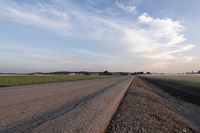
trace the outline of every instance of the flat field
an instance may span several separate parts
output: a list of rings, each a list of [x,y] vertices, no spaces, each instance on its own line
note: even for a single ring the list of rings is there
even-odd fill
[[[85,80],[94,79],[107,78],[111,76],[99,76],[93,75],[95,76],[0,76],[0,87],[15,86],[20,85],[24,85],[37,84],[44,83],[61,82],[68,81]]]
[[[187,75],[157,75],[153,76],[155,75],[148,77],[150,78],[159,80],[166,81],[176,82],[182,84],[191,86],[200,87],[200,74],[189,74]]]
[[[153,76],[155,75],[142,77],[144,79],[153,84],[159,88],[170,94],[172,94],[171,95],[183,100],[197,105],[200,106],[200,75],[196,74],[197,75],[159,75]]]

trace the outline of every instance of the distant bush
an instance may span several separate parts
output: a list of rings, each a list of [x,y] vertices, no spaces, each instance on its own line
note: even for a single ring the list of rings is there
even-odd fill
[[[130,75],[126,72],[120,72],[120,75]]]
[[[106,70],[106,71],[99,73],[99,75],[112,75],[112,73],[111,73]]]
[[[146,72],[146,74],[152,74],[150,72]]]
[[[134,72],[133,75],[137,75],[144,74],[144,72]]]
[[[104,71],[104,75],[111,75],[113,74],[107,71]]]
[[[186,74],[200,74],[200,71],[195,72],[193,71],[191,72],[186,72]]]

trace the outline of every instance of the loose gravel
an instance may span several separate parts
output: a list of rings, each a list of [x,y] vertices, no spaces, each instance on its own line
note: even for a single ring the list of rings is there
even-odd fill
[[[176,109],[171,106],[171,105],[168,100],[167,100],[154,88],[139,78],[135,78],[132,82],[116,113],[110,123],[108,127],[106,132],[109,133],[199,133],[200,131],[196,126],[188,120],[186,119],[178,113]]]

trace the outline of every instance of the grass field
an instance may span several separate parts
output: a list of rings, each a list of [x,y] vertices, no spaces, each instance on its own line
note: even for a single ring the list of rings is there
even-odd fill
[[[183,84],[188,85],[199,87],[200,87],[200,75],[198,74],[193,74],[191,75],[163,75],[149,76],[151,78],[163,80],[166,80],[179,83]]]
[[[23,85],[36,84],[45,83],[60,82],[67,81],[84,80],[94,79],[107,78],[111,76],[0,76],[0,87],[14,86],[19,85]]]

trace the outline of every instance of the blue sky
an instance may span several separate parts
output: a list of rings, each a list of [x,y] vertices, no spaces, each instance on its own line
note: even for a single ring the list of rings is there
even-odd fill
[[[0,0],[0,72],[28,72],[41,71],[45,72],[52,71],[77,71],[81,70],[92,71],[102,71],[106,70],[113,71],[128,71],[132,72],[137,71],[166,72],[176,72],[195,71],[199,69],[200,61],[200,37],[199,39],[200,30],[199,26],[200,18],[198,14],[200,11],[200,0],[182,0],[181,2],[178,0],[56,0]]]

